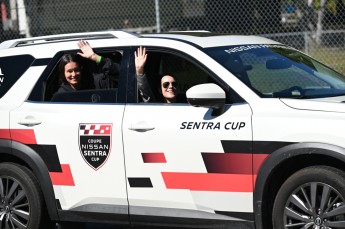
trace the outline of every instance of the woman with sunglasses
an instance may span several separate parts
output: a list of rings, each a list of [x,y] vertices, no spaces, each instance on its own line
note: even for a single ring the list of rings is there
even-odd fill
[[[157,101],[152,91],[149,83],[145,73],[144,72],[144,66],[147,59],[146,48],[139,47],[135,53],[135,58],[136,74],[138,89],[142,99],[145,102],[155,102]],[[176,102],[177,90],[177,83],[175,77],[171,74],[166,74],[161,78],[160,87],[160,92],[162,95],[162,102],[168,103],[172,103]]]
[[[178,85],[175,78],[171,74],[167,74],[161,78],[161,91],[164,99],[166,103],[172,103],[176,102],[177,90],[177,85]]]

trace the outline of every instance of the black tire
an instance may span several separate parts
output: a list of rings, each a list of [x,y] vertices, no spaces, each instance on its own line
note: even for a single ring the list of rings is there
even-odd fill
[[[43,203],[43,197],[36,178],[30,170],[23,166],[12,163],[0,163],[0,228],[13,229],[17,228],[22,229],[39,229],[42,217]]]
[[[312,166],[296,172],[285,181],[279,190],[274,203],[272,216],[273,226],[274,229],[280,229],[287,228],[291,229],[304,228],[316,228],[320,229],[345,228],[345,173],[337,169],[325,166]]]

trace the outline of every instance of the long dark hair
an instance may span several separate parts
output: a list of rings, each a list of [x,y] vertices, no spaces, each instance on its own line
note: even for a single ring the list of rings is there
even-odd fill
[[[67,81],[65,75],[65,65],[71,62],[76,62],[81,71],[82,76],[83,74],[83,67],[81,63],[81,58],[79,55],[75,54],[66,54],[64,55],[63,55],[60,61],[59,66],[59,77],[60,83],[67,83]],[[83,78],[84,77],[80,78],[83,79]]]

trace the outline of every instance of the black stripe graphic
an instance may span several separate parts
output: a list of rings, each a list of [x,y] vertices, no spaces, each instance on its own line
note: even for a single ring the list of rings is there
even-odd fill
[[[253,153],[258,154],[271,154],[275,151],[288,145],[294,144],[294,142],[283,142],[265,141],[256,141],[254,142],[253,143]]]
[[[254,221],[254,215],[253,213],[241,212],[231,212],[219,211],[215,211],[216,214],[224,215],[232,217],[239,219],[245,220],[248,221]]]
[[[290,145],[295,143],[293,142],[285,142],[265,141],[237,141],[225,140],[221,140],[221,143],[223,147],[224,152],[227,153],[245,153],[264,154],[270,154],[279,149],[285,146]]]
[[[32,64],[32,66],[43,66],[48,65],[51,59],[52,58],[44,58],[40,59],[36,59]]]
[[[57,150],[55,145],[44,145],[28,144],[28,146],[38,153],[45,163],[47,165],[49,172],[62,172],[61,165],[60,167],[60,162],[58,156]]]
[[[130,187],[145,188],[152,188],[153,186],[151,181],[150,178],[128,178],[128,180]]]
[[[222,145],[225,153],[251,153],[252,151],[252,141],[235,141],[221,140]]]

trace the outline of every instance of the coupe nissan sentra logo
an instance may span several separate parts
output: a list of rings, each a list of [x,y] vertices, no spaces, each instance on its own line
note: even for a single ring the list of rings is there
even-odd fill
[[[107,160],[110,154],[111,150],[111,146],[112,124],[79,124],[79,146],[81,154],[87,164],[95,170],[97,170],[103,166]]]

